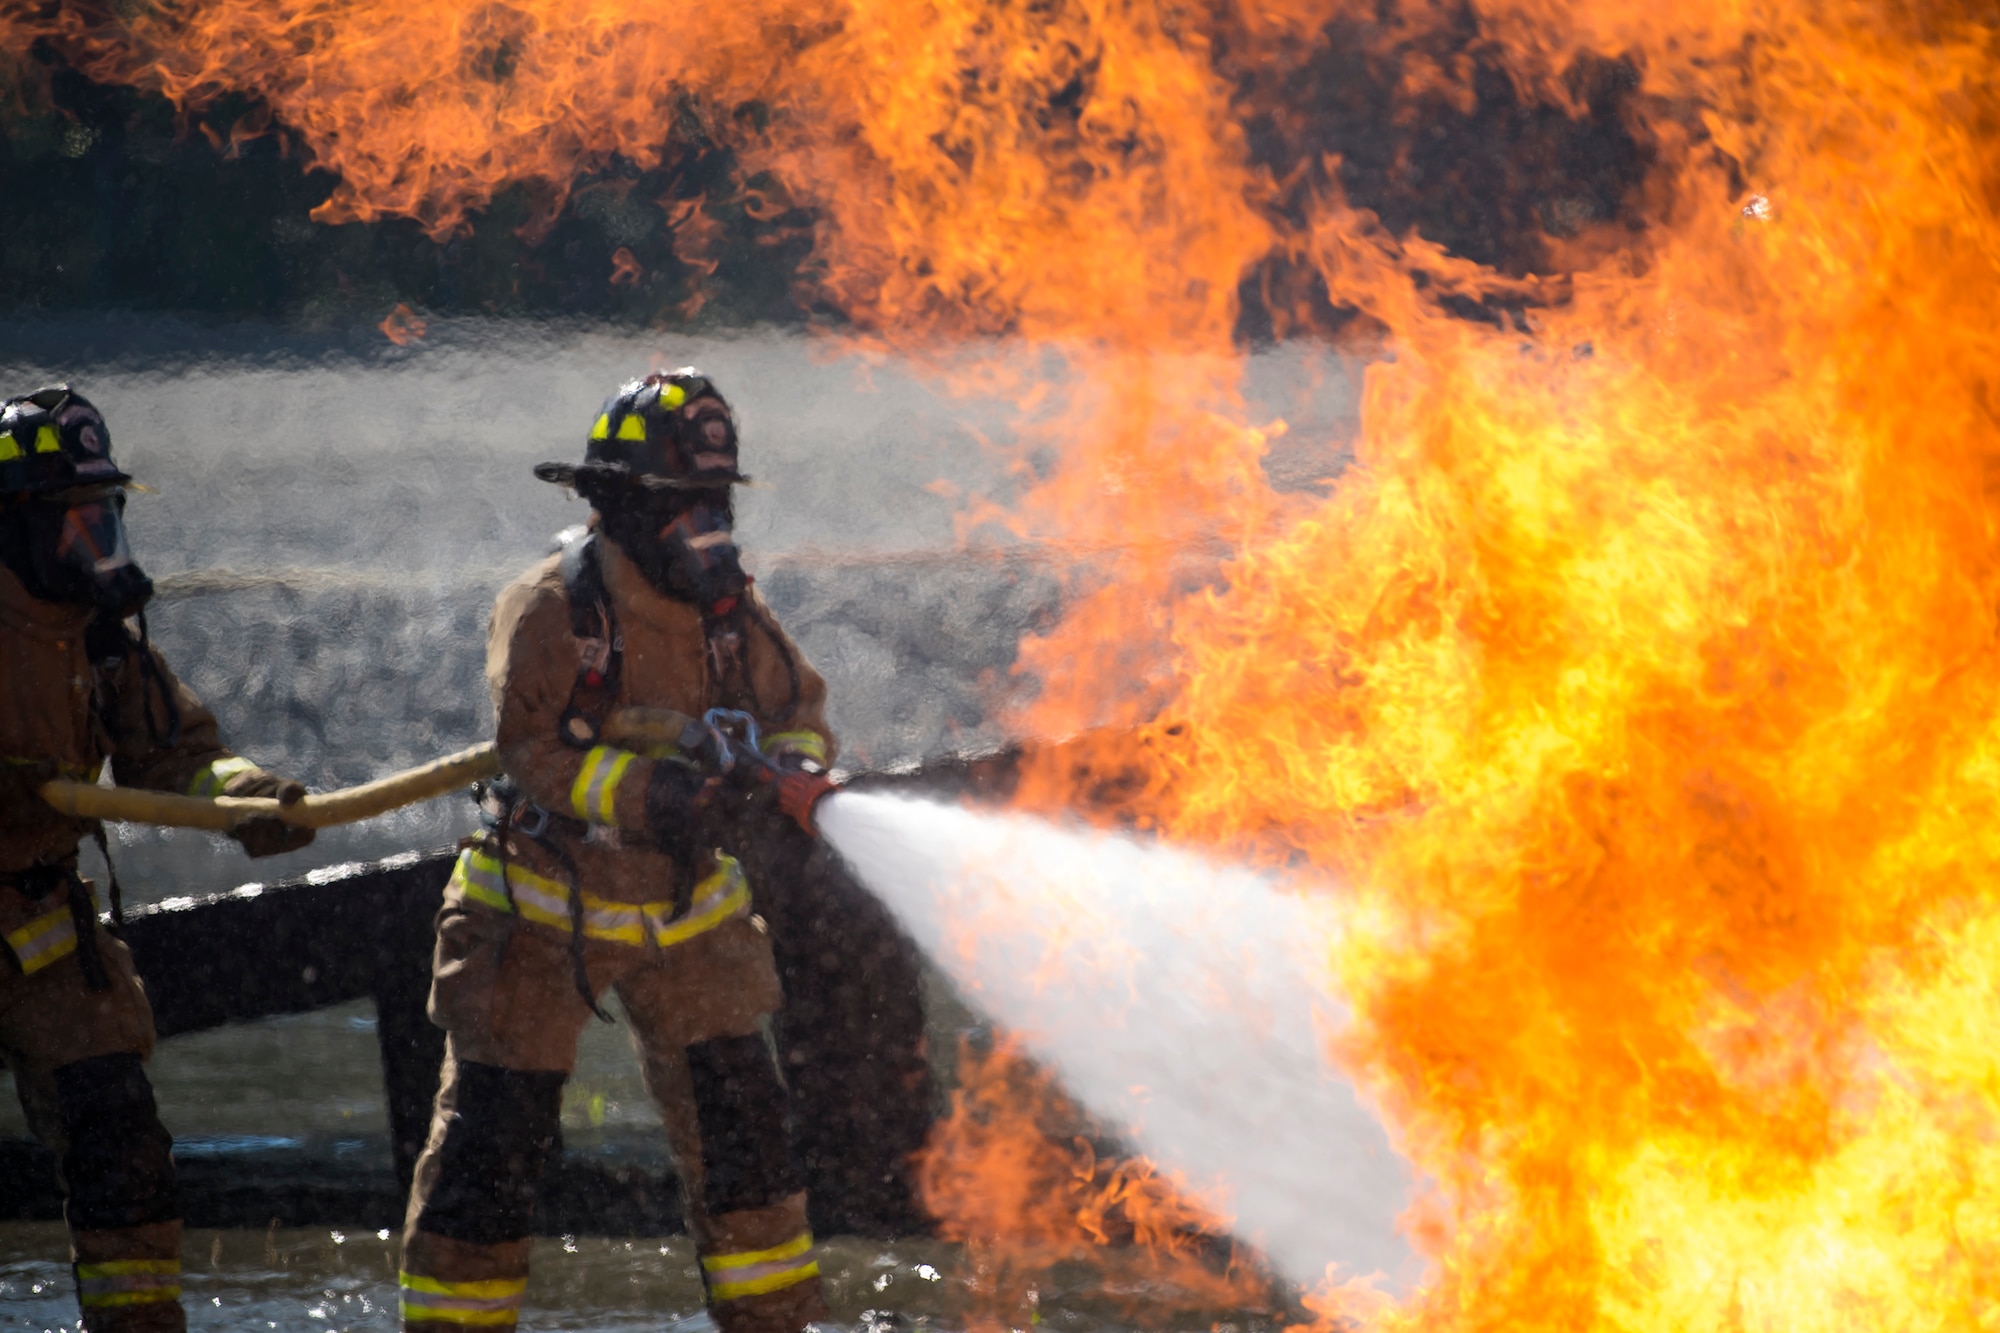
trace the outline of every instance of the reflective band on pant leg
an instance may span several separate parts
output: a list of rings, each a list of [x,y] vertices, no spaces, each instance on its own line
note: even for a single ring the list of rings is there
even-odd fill
[[[511,1070],[472,1062],[459,1063],[456,1111],[448,1123],[440,1149],[438,1179],[423,1204],[415,1225],[421,1230],[473,1244],[489,1245],[526,1238],[531,1232],[539,1182],[557,1131],[562,1091],[567,1075],[561,1072]]]
[[[181,1294],[181,1267],[178,1260],[139,1259],[91,1263],[77,1263],[74,1267],[81,1304],[86,1310],[173,1301]]]
[[[819,1273],[812,1234],[808,1230],[779,1245],[764,1250],[717,1254],[703,1257],[701,1263],[711,1299],[718,1302],[765,1294],[793,1286]]]
[[[54,1069],[59,1120],[68,1146],[61,1165],[68,1194],[67,1219],[74,1230],[108,1230],[178,1219],[171,1137],[160,1122],[151,1088],[138,1054],[113,1054],[74,1062]]]
[[[704,1206],[711,1215],[769,1206],[802,1189],[801,1176],[794,1163],[788,1123],[788,1095],[779,1080],[769,1048],[760,1034],[714,1039],[688,1046],[687,1054],[701,1142]]]
[[[526,1278],[455,1282],[403,1272],[399,1274],[402,1319],[405,1323],[430,1322],[479,1327],[510,1326],[515,1325],[526,1284]]]

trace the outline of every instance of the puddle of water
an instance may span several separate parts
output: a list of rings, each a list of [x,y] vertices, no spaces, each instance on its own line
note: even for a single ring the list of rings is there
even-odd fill
[[[375,1231],[273,1230],[267,1232],[190,1230],[184,1244],[183,1298],[192,1333],[272,1329],[313,1333],[389,1333],[397,1328],[396,1237]],[[679,1236],[649,1239],[555,1238],[536,1241],[521,1325],[523,1329],[631,1333],[667,1327],[679,1333],[709,1333],[692,1241]],[[889,1243],[842,1237],[825,1241],[820,1262],[836,1324],[855,1333],[964,1329],[971,1311],[993,1314],[978,1294],[991,1283],[982,1260],[961,1247],[929,1239]],[[1117,1333],[1136,1327],[1182,1333],[1275,1333],[1282,1323],[1273,1311],[1176,1310],[1172,1291],[1144,1292],[1121,1272],[1124,1257],[1114,1250],[1100,1266],[1065,1265],[1063,1275],[1041,1286],[1037,1306],[979,1321],[1045,1325],[1069,1333]],[[0,1330],[76,1333],[76,1311],[62,1226],[51,1223],[0,1224]]]

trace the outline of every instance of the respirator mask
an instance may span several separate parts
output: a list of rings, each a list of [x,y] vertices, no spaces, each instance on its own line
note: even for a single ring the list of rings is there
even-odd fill
[[[123,518],[125,494],[120,486],[96,486],[22,498],[0,516],[0,558],[38,601],[93,607],[121,619],[137,613],[153,593],[153,585],[132,557]]]
[[[652,585],[667,596],[693,603],[706,614],[726,614],[749,585],[733,535],[733,511],[727,489],[658,490],[627,486],[622,494],[598,501],[603,531],[635,564]]]

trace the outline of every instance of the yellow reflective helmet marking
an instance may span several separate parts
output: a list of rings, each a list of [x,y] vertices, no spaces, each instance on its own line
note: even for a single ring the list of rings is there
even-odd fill
[[[593,440],[604,440],[608,438],[610,429],[608,415],[600,415],[596,420],[590,433],[589,438]]]
[[[0,462],[10,461],[20,458],[23,452],[15,436],[11,432],[0,435]]]
[[[35,453],[61,453],[61,446],[57,432],[52,425],[44,424],[37,431],[35,445]]]
[[[617,433],[617,439],[628,441],[643,441],[645,437],[645,424],[643,418],[634,413],[626,416],[620,423]]]
[[[661,406],[668,410],[673,410],[678,408],[686,402],[686,392],[679,384],[669,384],[662,387],[659,392],[658,400]]]

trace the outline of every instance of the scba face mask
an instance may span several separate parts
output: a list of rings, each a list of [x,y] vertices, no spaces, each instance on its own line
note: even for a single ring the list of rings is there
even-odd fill
[[[733,512],[726,492],[665,492],[601,509],[605,534],[628,555],[657,589],[669,596],[693,603],[707,614],[726,614],[750,584],[733,537]]]
[[[94,607],[120,618],[137,613],[153,593],[153,584],[132,557],[123,518],[125,493],[115,486],[29,497],[17,503],[6,516],[5,562],[37,600]]]

